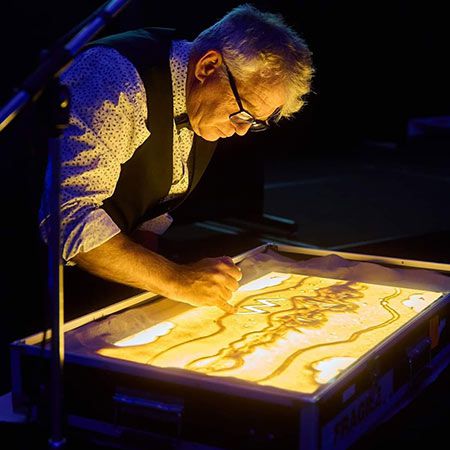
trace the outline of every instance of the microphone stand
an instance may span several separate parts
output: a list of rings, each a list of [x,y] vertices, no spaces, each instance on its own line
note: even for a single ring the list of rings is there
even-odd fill
[[[71,38],[66,42],[60,42],[49,51],[41,65],[25,81],[22,87],[0,111],[0,132],[19,114],[30,101],[35,101],[44,91],[49,94],[51,105],[51,128],[48,145],[51,176],[51,189],[50,206],[51,216],[48,252],[48,291],[52,323],[51,328],[50,371],[51,378],[50,387],[50,402],[51,434],[48,442],[51,449],[61,449],[67,444],[63,434],[63,379],[64,357],[64,299],[60,212],[60,138],[69,120],[70,95],[67,88],[60,84],[58,76],[65,71],[73,60],[74,56],[96,35],[104,28],[106,24],[128,4],[131,0],[110,0],[99,8],[84,21],[67,34]]]
[[[60,213],[60,137],[67,125],[69,117],[69,93],[67,88],[60,84],[58,80],[54,80],[49,87],[49,93],[53,108],[50,115],[51,120],[48,147],[51,176],[50,181],[51,185],[50,190],[50,234],[48,242],[48,294],[50,299],[51,331],[50,390],[51,434],[49,440],[49,448],[61,448],[66,444],[63,435],[63,378],[64,356],[64,288],[61,240]]]

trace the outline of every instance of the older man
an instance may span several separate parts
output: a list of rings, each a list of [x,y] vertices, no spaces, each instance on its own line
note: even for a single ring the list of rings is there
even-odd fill
[[[141,29],[104,38],[89,45],[77,58],[61,80],[69,87],[72,99],[70,123],[62,138],[62,192],[61,221],[63,240],[63,258],[68,265],[74,264],[99,277],[154,292],[191,305],[213,305],[231,313],[234,309],[228,302],[241,277],[240,271],[228,257],[204,259],[189,265],[176,264],[141,244],[134,237],[140,233],[162,234],[171,223],[170,211],[180,204],[193,189],[202,175],[213,153],[216,140],[237,134],[242,136],[250,130],[264,130],[274,121],[291,116],[303,106],[303,96],[308,93],[313,70],[309,50],[302,39],[276,15],[264,13],[247,4],[234,9],[191,42],[180,39],[172,31],[163,29]],[[48,191],[45,190],[41,207],[41,234],[47,239],[49,222]]]

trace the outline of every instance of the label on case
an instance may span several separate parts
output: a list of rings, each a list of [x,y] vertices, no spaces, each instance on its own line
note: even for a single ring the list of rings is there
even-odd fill
[[[384,413],[389,404],[389,401],[393,393],[393,370],[390,370],[379,379],[368,389],[362,393],[344,409],[339,412],[336,416],[322,427],[321,438],[321,449],[332,449],[346,448],[367,430],[374,421],[378,419],[380,415]]]

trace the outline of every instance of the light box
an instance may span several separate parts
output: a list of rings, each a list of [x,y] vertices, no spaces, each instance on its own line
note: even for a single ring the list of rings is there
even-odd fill
[[[199,450],[308,450],[345,449],[409,403],[448,366],[450,359],[450,297],[446,289],[450,265],[403,260],[339,252],[339,271],[317,274],[316,269],[323,257],[325,269],[336,253],[299,247],[266,245],[234,258],[250,269],[262,267],[256,276],[247,277],[231,301],[237,308],[233,315],[214,307],[193,307],[146,292],[65,324],[64,402],[68,431],[83,435],[87,442],[102,442],[134,449],[163,448],[195,448]],[[40,333],[11,343],[14,411],[44,422],[51,400],[49,386],[49,334]],[[265,271],[264,260],[275,250],[286,262]],[[410,281],[418,274],[429,276],[433,286],[426,287]],[[302,270],[293,270],[292,260],[301,261]],[[408,268],[410,283],[403,275]]]
[[[340,374],[366,356],[379,345],[394,336],[396,332],[442,296],[442,292],[436,292],[293,274],[272,272],[240,287],[230,302],[238,308],[235,314],[226,313],[215,307],[200,307],[190,309],[116,342],[111,346],[98,350],[98,354],[163,368],[180,368],[212,376],[233,377],[256,383],[313,395],[322,386],[336,380]]]

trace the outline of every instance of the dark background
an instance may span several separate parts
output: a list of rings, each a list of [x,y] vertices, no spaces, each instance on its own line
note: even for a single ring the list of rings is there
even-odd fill
[[[316,74],[307,106],[295,118],[266,133],[221,141],[216,156],[200,187],[175,215],[179,223],[233,216],[242,217],[262,213],[267,205],[264,183],[278,180],[294,170],[306,178],[322,170],[342,173],[351,170],[355,161],[377,161],[378,167],[404,169],[406,163],[414,165],[416,171],[426,167],[429,173],[438,174],[442,182],[438,192],[430,189],[420,204],[428,205],[427,214],[448,209],[449,130],[447,126],[428,126],[418,138],[408,133],[412,119],[450,116],[448,53],[448,25],[442,2],[374,1],[252,1],[256,7],[282,14],[287,22],[304,37],[313,53]],[[1,228],[4,268],[0,351],[1,359],[0,393],[10,389],[8,343],[37,331],[42,322],[45,285],[45,262],[37,257],[40,251],[36,216],[46,155],[45,126],[47,122],[47,110],[39,101],[28,107],[0,136],[1,153],[3,208]],[[52,0],[44,2],[9,1],[3,8],[0,20],[0,36],[2,59],[0,101],[3,105],[38,64],[40,52],[52,46],[59,38],[84,19],[103,2],[82,0],[74,2]],[[176,27],[191,38],[242,2],[225,1],[196,4],[178,4],[135,0],[101,34],[107,34],[144,26]],[[404,198],[411,212],[415,203],[391,181],[389,198]],[[352,195],[358,195],[360,180],[349,178],[343,204]],[[442,263],[450,260],[449,240],[443,240],[440,256]],[[303,211],[309,211],[317,195],[313,193],[302,204]],[[311,228],[322,226],[321,215],[311,218]],[[330,242],[324,239],[312,243],[326,248]],[[449,230],[450,224],[440,219],[440,229]],[[392,224],[390,232],[395,235],[401,224]],[[386,201],[381,197],[370,199],[373,203]],[[295,199],[285,195],[287,204]]]

